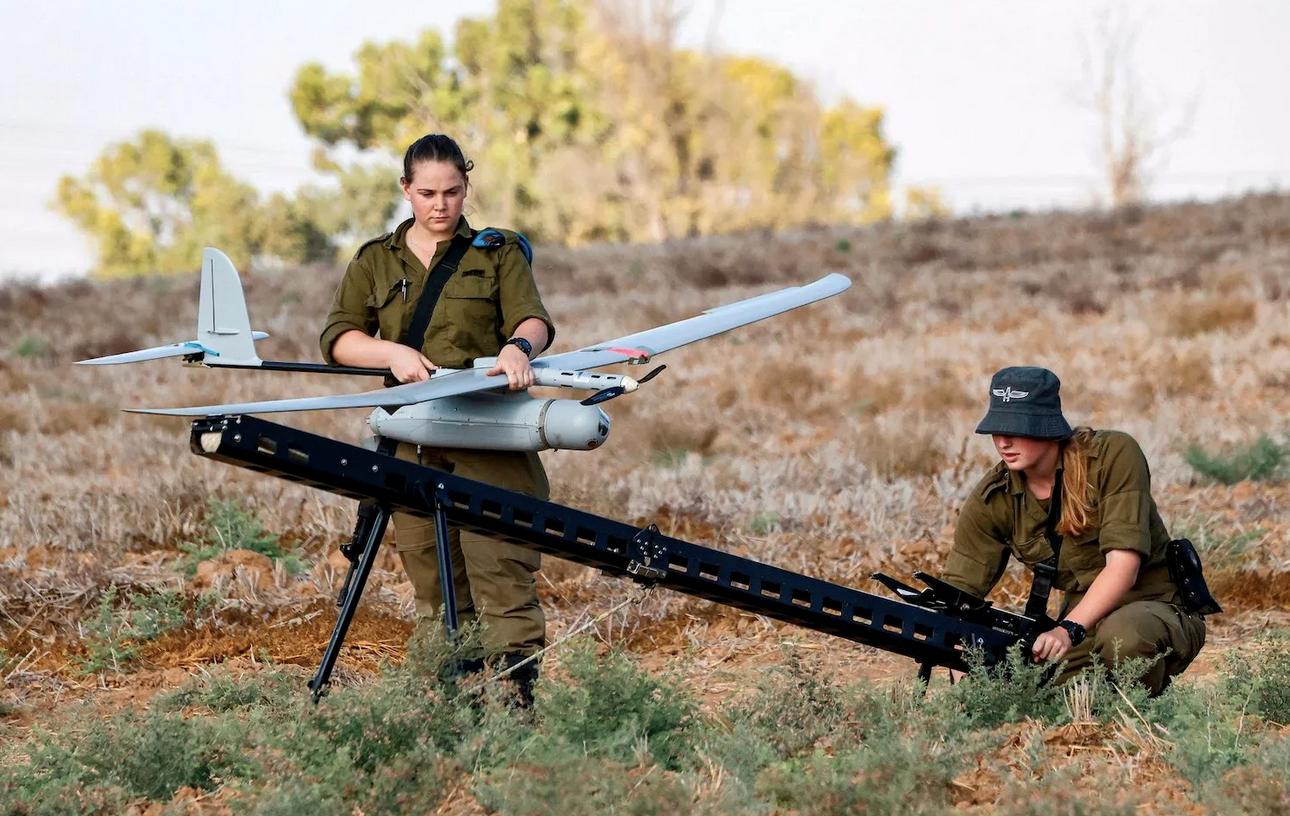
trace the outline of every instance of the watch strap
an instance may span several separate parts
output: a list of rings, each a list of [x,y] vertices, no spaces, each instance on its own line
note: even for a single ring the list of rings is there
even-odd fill
[[[532,345],[527,339],[520,337],[513,337],[506,341],[505,345],[515,345],[524,353],[526,357],[530,357],[532,350]]]
[[[1087,638],[1087,631],[1084,626],[1074,621],[1068,620],[1061,620],[1056,625],[1066,630],[1071,639],[1072,647],[1080,645]]]

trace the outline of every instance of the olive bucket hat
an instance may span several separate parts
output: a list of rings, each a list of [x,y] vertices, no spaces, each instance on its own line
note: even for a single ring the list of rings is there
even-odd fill
[[[997,434],[1038,439],[1064,439],[1072,435],[1072,429],[1062,413],[1059,391],[1061,382],[1053,372],[1041,367],[1020,366],[1004,368],[993,376],[990,386],[990,408],[975,430],[979,434]]]

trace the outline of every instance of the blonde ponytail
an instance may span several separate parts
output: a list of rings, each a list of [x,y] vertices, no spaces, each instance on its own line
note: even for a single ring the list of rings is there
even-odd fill
[[[1063,536],[1077,536],[1090,527],[1090,511],[1088,473],[1089,452],[1095,431],[1089,427],[1076,427],[1069,438],[1063,443],[1061,452],[1063,471],[1061,499],[1061,516],[1056,531]]]

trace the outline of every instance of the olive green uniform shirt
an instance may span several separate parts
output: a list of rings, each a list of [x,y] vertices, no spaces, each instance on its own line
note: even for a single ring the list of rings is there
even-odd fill
[[[554,326],[540,299],[529,262],[520,249],[515,233],[500,231],[507,238],[501,247],[469,247],[454,274],[447,280],[432,313],[421,352],[436,365],[446,368],[468,368],[477,357],[495,356],[521,323],[530,318],[540,318],[548,327],[548,348],[554,336]],[[414,220],[407,219],[396,230],[364,244],[352,259],[336,292],[333,306],[320,340],[322,355],[329,364],[337,364],[331,352],[336,339],[353,329],[399,343],[411,321],[429,273],[448,250],[449,242],[441,240],[427,270],[408,246],[405,237]],[[464,216],[458,222],[457,235],[470,238],[472,233]]]
[[[520,248],[516,234],[499,230],[506,239],[500,247],[470,247],[445,285],[431,315],[421,352],[436,365],[447,368],[469,368],[477,357],[496,356],[520,324],[532,317],[545,322],[551,339],[555,330],[538,294],[531,267]],[[545,625],[536,590],[534,572],[540,568],[540,554],[521,546],[454,529],[450,537],[458,611],[463,623],[479,616],[484,620],[489,650],[532,654],[544,645]],[[450,242],[440,242],[427,269],[407,245],[406,232],[414,223],[409,218],[394,231],[360,246],[336,291],[333,307],[319,341],[323,357],[330,364],[336,364],[332,351],[336,339],[351,329],[399,343],[411,322],[429,274],[447,252]],[[538,454],[532,451],[498,451],[424,448],[404,443],[398,449],[399,456],[461,476],[544,499],[549,497],[549,485]],[[393,518],[400,558],[414,588],[419,618],[435,616],[441,603],[434,525],[426,519],[396,512]],[[473,235],[465,219],[460,220],[455,234],[467,239]]]
[[[1079,535],[1063,537],[1054,587],[1065,591],[1063,611],[1073,608],[1105,566],[1108,550],[1130,550],[1143,556],[1137,580],[1120,604],[1147,600],[1175,602],[1176,588],[1168,574],[1165,557],[1169,535],[1150,492],[1150,472],[1144,455],[1133,437],[1118,431],[1097,431],[1090,446],[1088,476],[1091,525]],[[998,463],[971,492],[956,525],[954,542],[942,576],[949,584],[982,598],[997,584],[1011,554],[1030,567],[1051,557],[1052,553],[1046,534],[1051,502],[1041,502],[1027,490],[1023,476]]]

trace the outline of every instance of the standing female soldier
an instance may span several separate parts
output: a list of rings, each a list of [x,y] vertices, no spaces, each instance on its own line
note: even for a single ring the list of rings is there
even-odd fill
[[[1065,592],[1058,625],[1036,638],[1032,652],[1036,660],[1067,661],[1060,683],[1075,675],[1095,658],[1109,666],[1117,659],[1146,658],[1154,660],[1142,681],[1156,694],[1188,666],[1205,642],[1204,617],[1185,611],[1166,563],[1168,534],[1151,495],[1149,467],[1137,442],[1124,432],[1070,428],[1061,411],[1058,377],[1044,368],[1017,367],[1001,369],[992,379],[990,409],[975,431],[991,435],[1001,460],[972,491],[957,521],[954,544],[942,575],[948,583],[981,598],[999,581],[1010,553],[1042,575],[1056,548],[1058,557],[1051,585]],[[1038,606],[1047,605],[1046,587]]]
[[[401,186],[413,214],[395,230],[365,243],[354,256],[337,290],[332,311],[319,341],[327,363],[389,369],[398,382],[424,381],[435,368],[468,368],[477,357],[497,356],[496,366],[488,374],[506,374],[511,390],[527,389],[535,381],[529,360],[548,347],[555,331],[538,295],[530,265],[531,255],[527,240],[517,233],[491,229],[476,234],[462,215],[472,163],[466,161],[458,145],[446,135],[426,135],[412,144],[405,153]],[[486,625],[486,648],[511,666],[542,647],[545,631],[534,578],[541,557],[531,550],[474,533],[453,530],[451,544],[459,619],[464,623],[478,616]],[[543,499],[550,497],[546,475],[536,453],[424,448],[401,442],[396,456]],[[419,620],[436,615],[441,602],[433,522],[397,512],[393,518],[399,555],[414,588]],[[448,257],[440,278],[449,271],[423,339],[405,337],[428,277]],[[529,663],[514,675],[527,701],[537,667]]]

